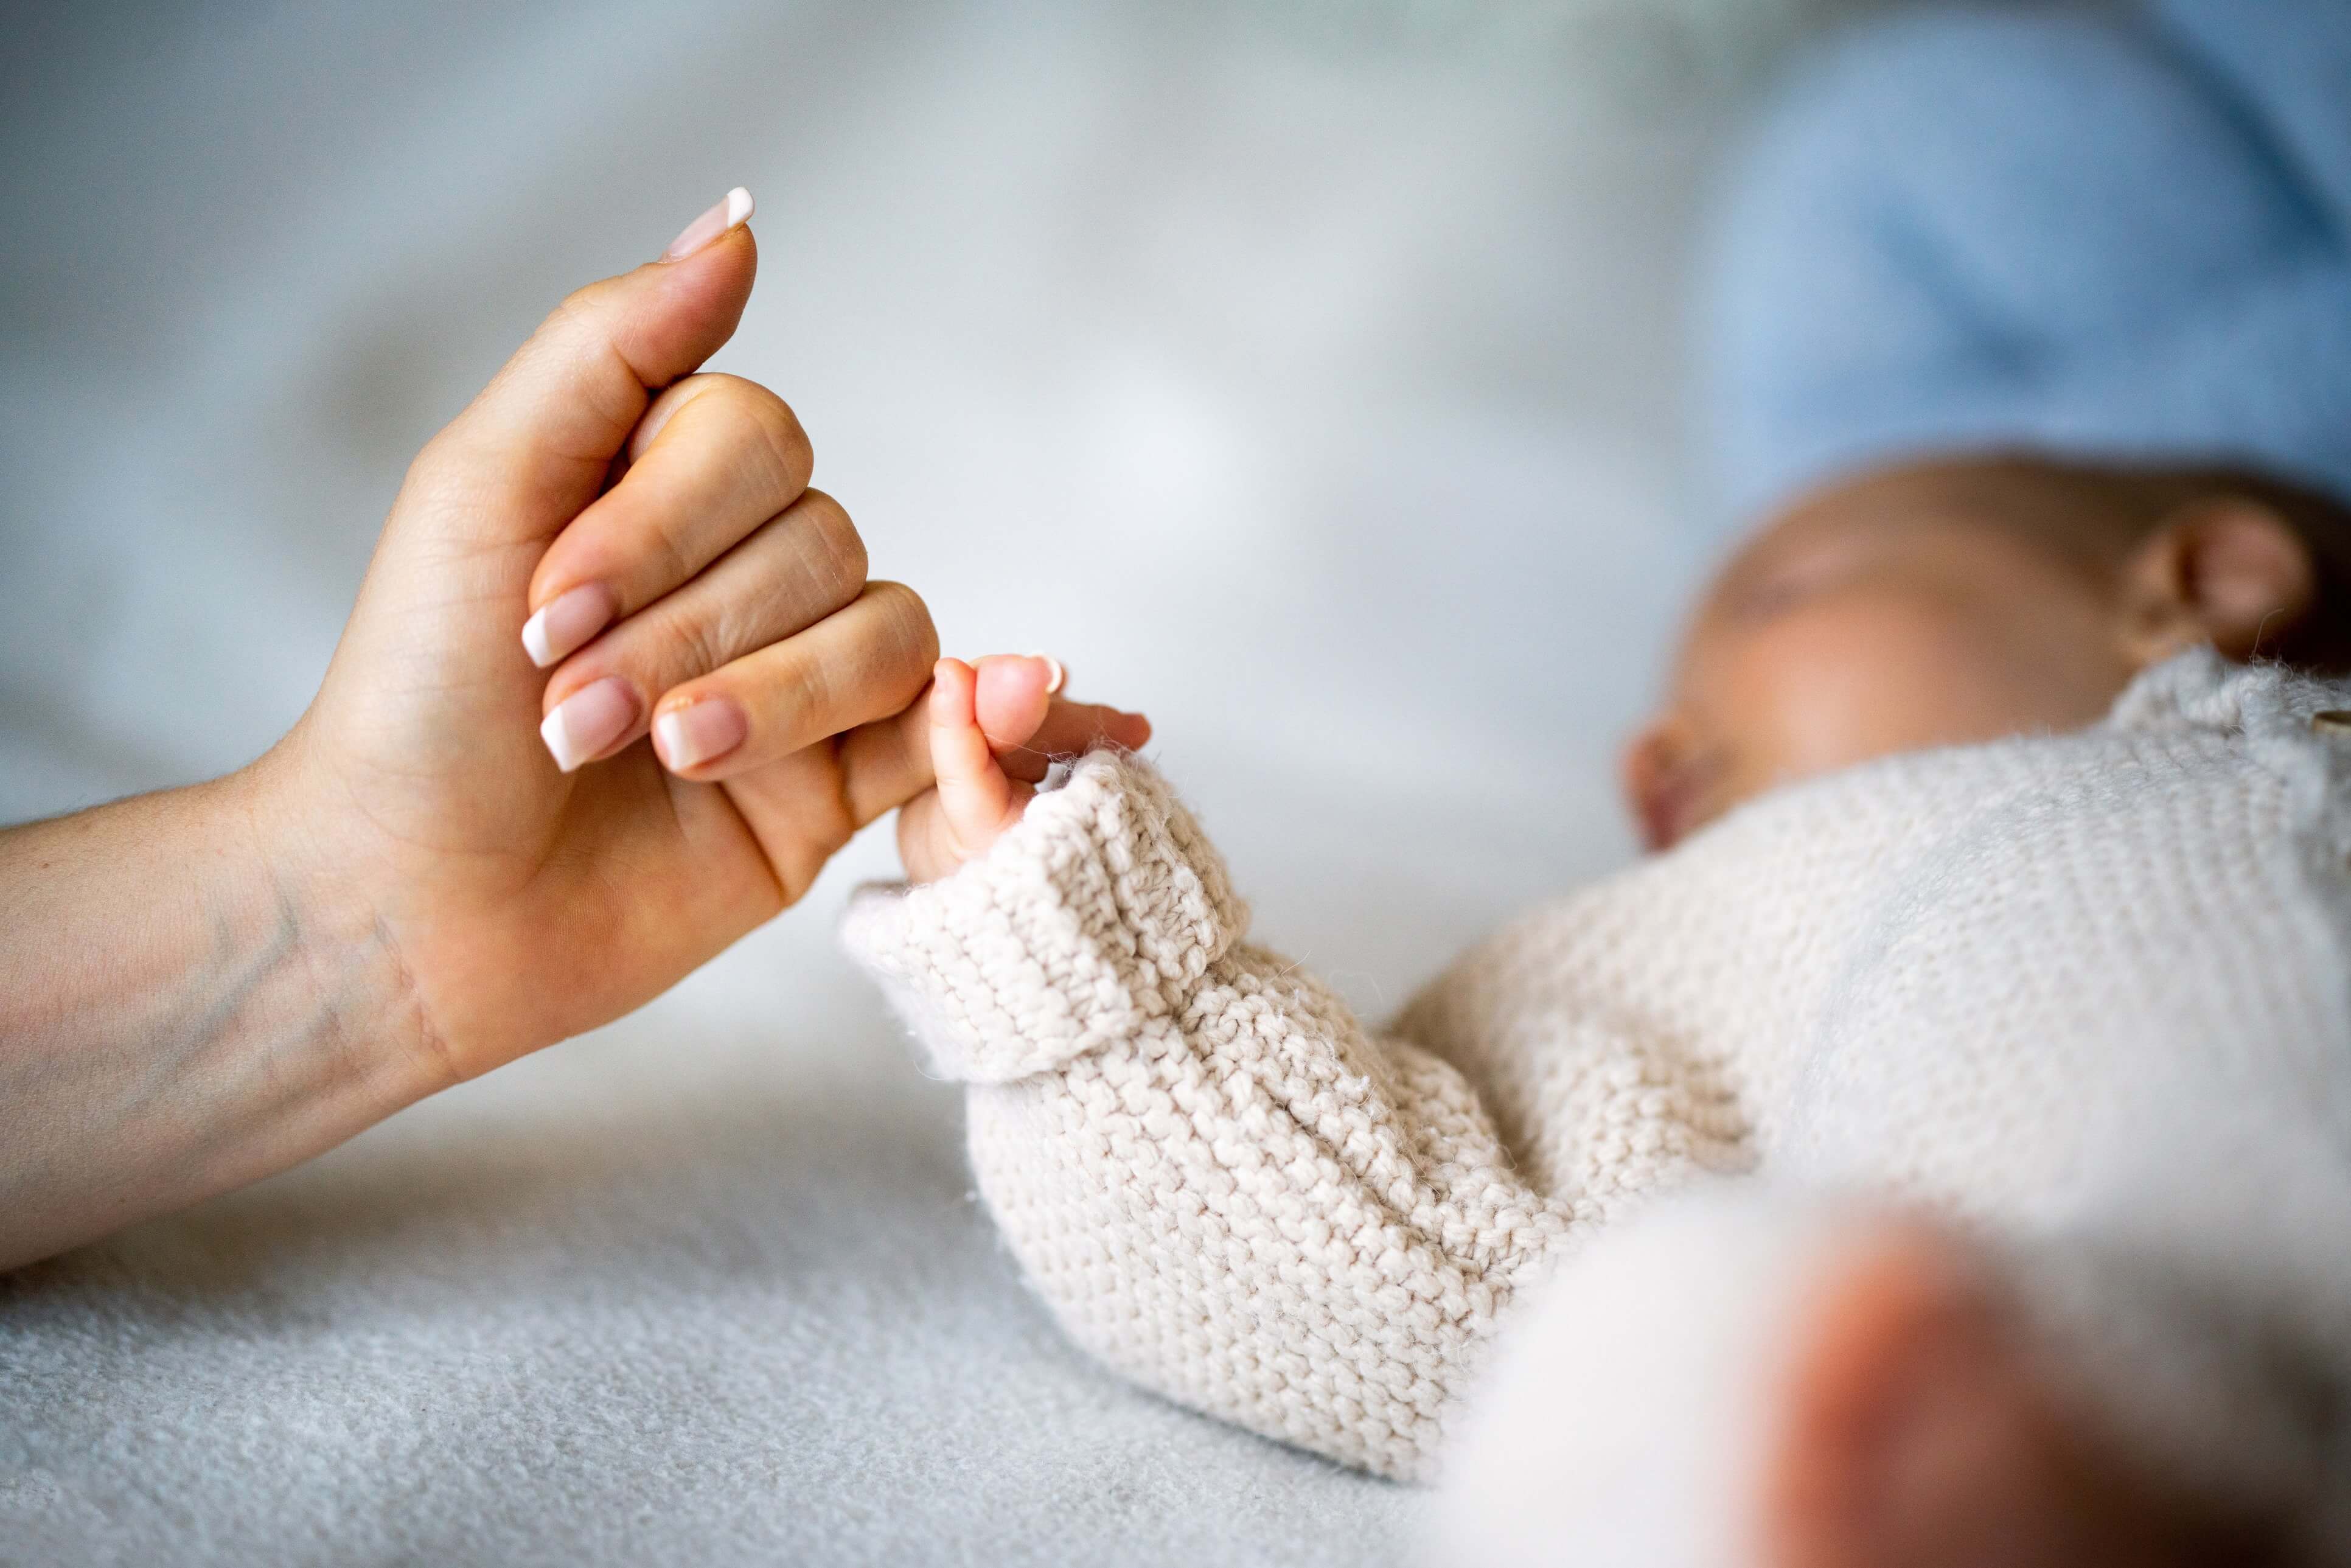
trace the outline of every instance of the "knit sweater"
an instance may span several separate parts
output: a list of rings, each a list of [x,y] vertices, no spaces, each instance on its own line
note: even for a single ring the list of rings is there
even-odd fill
[[[861,893],[845,933],[945,1075],[971,1083],[967,1137],[979,1187],[1031,1282],[1077,1343],[1134,1381],[1215,1416],[1389,1477],[1429,1479],[1458,1399],[1510,1301],[1639,1199],[1716,1172],[1870,1186],[2043,1239],[2086,1231],[2118,1245],[2167,1237],[2181,1208],[2115,1195],[2186,1192],[2228,1240],[2226,1267],[2314,1340],[2339,1334],[2338,1266],[2310,1262],[2309,1235],[2351,1235],[2344,854],[2351,849],[2351,743],[2311,719],[2351,693],[2199,653],[2152,671],[2091,731],[1892,758],[1763,797],[1666,853],[1528,914],[1465,956],[1382,1030],[1366,1029],[1324,985],[1248,936],[1249,916],[1214,849],[1153,768],[1130,756],[1090,755],[983,856],[938,883]]]

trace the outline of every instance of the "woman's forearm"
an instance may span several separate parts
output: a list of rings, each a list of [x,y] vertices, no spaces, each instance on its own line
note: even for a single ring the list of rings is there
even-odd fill
[[[265,762],[235,777],[0,831],[0,1268],[38,1258],[288,1166],[335,1144],[445,1082],[399,955],[370,911],[352,903],[305,857],[296,825],[274,817]]]

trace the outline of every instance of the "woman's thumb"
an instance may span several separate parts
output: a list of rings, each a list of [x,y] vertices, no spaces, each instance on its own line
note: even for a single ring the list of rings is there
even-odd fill
[[[553,536],[593,498],[653,392],[694,371],[731,337],[752,290],[758,251],[746,225],[754,206],[748,192],[737,187],[687,227],[661,259],[583,287],[560,303],[465,411],[423,450],[413,476],[461,495],[479,542]]]

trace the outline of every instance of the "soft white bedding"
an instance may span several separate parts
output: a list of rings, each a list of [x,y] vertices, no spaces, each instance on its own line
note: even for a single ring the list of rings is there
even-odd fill
[[[1612,745],[1639,708],[1674,609],[1708,549],[1678,489],[1679,291],[1702,169],[1771,21],[1821,5],[1305,6],[1275,22],[1249,8],[838,4],[465,10],[422,21],[395,7],[20,20],[5,72],[5,340],[0,342],[0,819],[52,811],[235,766],[279,734],[313,689],[403,463],[564,288],[644,256],[729,183],[758,193],[762,284],[725,368],[769,382],[799,406],[881,572],[923,589],[954,651],[1050,648],[1077,685],[1153,714],[1159,757],[1217,831],[1270,935],[1378,1010],[1512,904],[1627,853],[1606,780]],[[0,1559],[11,1562],[1385,1562],[1407,1553],[1412,1498],[1131,1393],[1063,1346],[967,1198],[954,1093],[921,1079],[831,935],[845,890],[891,864],[872,835],[806,902],[644,1014],[421,1107],[311,1167],[0,1281]]]

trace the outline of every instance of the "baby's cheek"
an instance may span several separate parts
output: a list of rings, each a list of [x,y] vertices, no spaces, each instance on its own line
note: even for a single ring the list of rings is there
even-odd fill
[[[1738,731],[1733,748],[1763,785],[1792,782],[1898,752],[2001,737],[2048,724],[2036,692],[2016,680],[2011,656],[2000,649],[1998,629],[1928,598],[1884,594],[1828,600],[1777,619],[1741,641],[1728,685],[1737,693],[1722,720]]]

